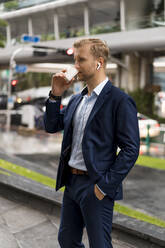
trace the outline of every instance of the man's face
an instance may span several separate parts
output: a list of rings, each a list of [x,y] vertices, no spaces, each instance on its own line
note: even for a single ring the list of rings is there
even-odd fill
[[[75,66],[78,71],[79,71],[78,75],[78,79],[81,81],[86,81],[91,80],[94,76],[96,72],[97,61],[93,56],[90,51],[90,45],[88,44],[85,45],[79,48],[75,48],[74,50],[74,54]]]

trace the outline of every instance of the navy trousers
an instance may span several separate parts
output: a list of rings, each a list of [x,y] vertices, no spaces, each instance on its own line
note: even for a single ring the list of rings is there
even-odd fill
[[[113,213],[114,201],[106,195],[102,201],[98,200],[94,192],[94,184],[92,183],[87,175],[74,175],[70,174],[65,190],[63,200],[62,210],[61,215],[61,221],[58,238],[59,243],[61,248],[86,248],[82,242],[83,230],[85,226],[87,231],[89,242],[90,248],[113,248],[111,242],[111,234]]]

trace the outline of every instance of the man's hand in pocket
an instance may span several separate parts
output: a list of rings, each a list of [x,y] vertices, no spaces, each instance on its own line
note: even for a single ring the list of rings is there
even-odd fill
[[[103,199],[105,195],[100,191],[96,184],[94,186],[94,192],[96,196],[99,200],[102,200]]]

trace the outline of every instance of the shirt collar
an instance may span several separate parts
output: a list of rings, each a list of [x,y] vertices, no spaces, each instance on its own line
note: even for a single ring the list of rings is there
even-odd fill
[[[107,76],[106,79],[103,81],[98,85],[94,88],[93,92],[95,92],[97,96],[100,94],[103,88],[108,81],[109,80]]]
[[[92,92],[93,94],[93,92],[98,96],[101,92],[105,85],[108,81],[109,80],[107,76],[106,79],[100,83],[98,83],[100,84],[96,86]],[[88,92],[88,90],[86,86],[82,91],[81,93],[83,96],[87,94]]]

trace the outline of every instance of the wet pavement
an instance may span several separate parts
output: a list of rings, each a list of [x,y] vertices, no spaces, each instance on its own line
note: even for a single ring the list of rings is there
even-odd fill
[[[57,243],[57,234],[59,222],[59,211],[53,211],[51,206],[51,211],[47,207],[41,211],[41,203],[35,203],[38,201],[34,199],[35,205],[31,204],[27,199],[20,203],[20,199],[16,200],[9,192],[10,197],[2,194],[2,190],[1,189],[0,200],[0,247],[3,248],[20,248],[39,247],[44,248],[59,247]],[[0,133],[0,149],[10,154],[11,157],[14,154],[19,157],[21,165],[25,167],[56,179],[56,173],[60,151],[62,134],[53,135],[37,134],[31,136],[23,135],[19,135],[14,132],[10,134]],[[139,210],[156,217],[165,220],[165,213],[164,209],[165,203],[165,171],[158,170],[139,166],[135,166],[124,182],[124,200],[119,203],[128,206],[136,210]],[[114,235],[114,248],[118,248],[155,247],[157,246],[139,246],[133,242],[128,245],[127,240],[121,240],[118,235]],[[15,182],[17,179],[17,187],[21,185],[19,178],[15,177]],[[36,186],[31,185],[31,190],[37,190],[39,186],[35,185]],[[139,230],[146,227],[139,222]],[[22,184],[26,188],[27,179],[22,182]],[[130,228],[133,228],[132,219],[130,222]],[[120,222],[125,220],[124,218],[120,218]],[[84,239],[87,244],[87,239],[85,235]],[[5,159],[5,158],[2,154],[0,158]],[[11,183],[12,179],[9,179],[8,183]],[[58,197],[58,194],[52,197]]]
[[[122,202],[130,206],[135,209],[140,209],[142,210],[146,213],[150,214],[159,218],[165,220],[165,171],[162,171],[145,167],[139,166],[135,166],[133,170],[130,173],[124,183],[124,199]]]
[[[146,146],[145,142],[143,142],[142,144],[141,142],[140,153],[142,155],[149,155],[155,157],[157,157],[165,159],[165,142],[164,144],[156,143],[150,143],[149,147]]]
[[[17,131],[20,133],[14,132],[7,133],[3,131],[0,131],[0,150],[4,150],[8,153],[13,154],[17,154],[17,153],[21,154],[25,153],[26,154],[33,154],[38,153],[47,154],[51,153],[55,154],[59,154],[61,147],[62,133],[58,133],[53,135],[45,133],[44,131],[35,132],[35,133],[21,129]]]
[[[51,177],[56,178],[56,174],[61,146],[62,134],[59,133],[54,135],[46,135],[45,132],[33,135],[19,135],[15,132],[8,134],[4,133],[0,133],[0,150],[4,149],[7,153],[16,155],[19,157],[31,162],[35,163],[35,170],[46,175]],[[119,202],[126,205],[130,206],[136,209],[140,209],[147,213],[155,216],[165,220],[165,213],[164,209],[165,203],[165,171],[158,170],[139,166],[135,166],[133,170],[132,169],[127,178],[124,182],[124,200]]]
[[[138,210],[140,209],[147,213],[165,220],[165,171],[155,170],[155,169],[139,166],[135,166],[133,170],[130,173],[127,178],[124,182],[124,200],[120,201],[121,203]],[[51,154],[22,154],[18,155],[17,156],[29,161],[36,163],[40,165],[40,169],[45,173],[49,170],[51,176],[56,177],[57,165],[59,156]]]
[[[39,248],[37,247],[44,248],[54,248],[59,247],[57,242],[58,222],[59,218],[53,213],[48,214],[49,211],[47,209],[47,214],[36,208],[38,203],[37,202],[35,208],[31,206],[27,203],[21,202],[20,204],[20,198],[18,202],[18,200],[6,199],[6,195],[5,197],[0,196],[0,247],[3,248]]]
[[[60,221],[60,208],[48,202],[44,202],[40,199],[35,198],[30,195],[26,195],[25,193],[18,192],[13,189],[6,187],[1,186],[0,195],[0,247],[3,248],[60,248],[58,241],[58,232]],[[140,248],[135,244],[128,244],[125,239],[121,241],[118,238],[119,233],[115,233],[113,239],[113,248]],[[86,231],[84,231],[83,242],[86,248],[89,248],[87,236]]]

